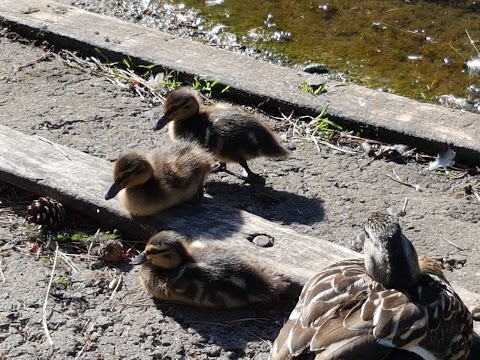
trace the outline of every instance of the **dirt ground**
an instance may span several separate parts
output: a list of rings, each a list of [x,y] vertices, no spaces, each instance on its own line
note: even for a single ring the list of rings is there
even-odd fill
[[[84,256],[70,257],[78,272],[59,259],[54,277],[66,279],[66,284],[52,288],[46,310],[46,318],[54,346],[49,347],[42,324],[43,309],[48,281],[52,270],[53,252],[44,249],[43,258],[31,253],[22,212],[10,211],[6,199],[13,189],[1,183],[0,197],[0,261],[0,359],[267,359],[270,346],[288,313],[288,309],[278,309],[274,306],[233,312],[203,311],[181,306],[164,304],[156,307],[140,288],[135,271],[126,266],[93,268]],[[403,229],[421,254],[466,260],[465,265],[446,274],[452,282],[480,294],[480,246],[478,240],[480,212],[480,202],[473,196],[464,194],[463,186],[479,184],[480,177],[465,176],[455,180],[445,175],[437,175],[425,169],[426,165],[413,162],[399,164],[378,159],[362,169],[360,165],[369,158],[364,152],[354,156],[322,146],[320,154],[311,143],[289,140],[283,140],[293,153],[283,161],[254,160],[251,164],[252,169],[265,175],[267,186],[260,193],[228,174],[213,174],[207,183],[207,194],[224,199],[226,204],[251,212],[304,233],[350,247],[370,211],[391,208],[398,213],[407,197],[406,214],[400,218]],[[119,90],[105,79],[67,66],[55,55],[38,62],[45,54],[44,50],[29,43],[0,37],[0,123],[27,134],[34,135],[110,160],[131,149],[151,149],[167,139],[165,132],[155,134],[151,128],[160,110],[128,92]],[[422,192],[395,182],[385,176],[394,172],[406,182],[420,185]],[[123,286],[114,293],[109,286],[111,279],[121,277]],[[278,125],[278,120],[270,119],[272,126]]]

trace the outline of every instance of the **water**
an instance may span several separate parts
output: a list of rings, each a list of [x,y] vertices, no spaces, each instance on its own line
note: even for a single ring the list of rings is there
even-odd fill
[[[300,64],[318,63],[326,65],[333,77],[345,76],[359,84],[425,101],[441,102],[446,105],[466,108],[475,111],[480,111],[479,101],[480,73],[465,68],[465,62],[478,63],[480,55],[470,42],[466,30],[480,49],[480,2],[464,1],[338,0],[327,1],[319,0],[275,0],[257,1],[235,0],[187,0],[172,2],[177,4],[184,3],[187,7],[200,10],[201,17],[206,18],[206,25],[201,26],[211,31],[210,36],[222,36],[223,41],[245,44],[286,56],[290,60]]]

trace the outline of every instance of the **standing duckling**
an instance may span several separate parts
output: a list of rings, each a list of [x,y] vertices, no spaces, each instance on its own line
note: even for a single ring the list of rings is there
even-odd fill
[[[197,194],[200,199],[203,195],[203,185],[205,179],[211,171],[213,159],[211,155],[195,143],[186,141],[174,141],[146,154],[139,152],[130,152],[120,157],[116,162],[114,168],[114,182],[104,197],[107,201],[118,195],[121,205],[134,216],[152,216],[168,208],[188,200]]]
[[[346,260],[328,267],[312,278],[303,289],[298,302],[274,343],[270,356],[270,360],[303,359],[307,357],[318,360],[336,359],[349,360],[367,359],[372,360],[388,359],[405,360],[467,359],[472,345],[473,325],[471,314],[443,275],[441,267],[438,263],[425,257],[418,257],[412,243],[404,236],[396,219],[386,213],[374,213],[368,220],[365,227],[364,259]]]
[[[249,264],[220,246],[203,242],[196,240],[190,241],[185,237],[173,231],[166,230],[159,233],[150,238],[143,252],[132,260],[133,265],[142,265],[140,273],[140,281],[146,292],[151,296],[157,299],[205,308],[224,309],[240,308],[245,306],[273,301],[287,290],[290,284],[286,279]]]
[[[164,105],[164,114],[153,130],[159,130],[169,123],[169,134],[171,138],[184,138],[198,142],[212,153],[220,163],[217,170],[226,169],[226,162],[235,162],[240,164],[244,170],[244,178],[247,182],[264,184],[265,180],[259,175],[252,172],[247,164],[247,160],[259,157],[282,158],[287,156],[288,152],[278,141],[272,131],[253,116],[229,104],[221,103],[210,106],[202,106],[200,97],[194,89],[183,87],[171,91],[168,95]]]

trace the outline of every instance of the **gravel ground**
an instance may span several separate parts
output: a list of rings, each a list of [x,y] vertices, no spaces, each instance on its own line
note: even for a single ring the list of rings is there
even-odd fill
[[[32,254],[21,212],[11,210],[4,204],[0,209],[0,265],[5,281],[0,275],[0,359],[266,359],[270,345],[289,310],[273,307],[231,312],[202,311],[180,306],[164,304],[155,306],[139,287],[135,271],[126,266],[92,268],[83,256],[72,260],[79,270],[75,273],[65,262],[58,261],[54,277],[68,280],[65,286],[54,286],[48,298],[46,317],[54,346],[49,347],[42,325],[43,309],[48,280],[52,271],[53,252],[45,248],[43,257]],[[230,175],[214,174],[207,183],[207,193],[221,198],[231,206],[243,209],[307,234],[350,247],[370,211],[389,208],[399,212],[408,197],[407,213],[399,220],[420,254],[466,260],[465,265],[447,274],[451,281],[475,292],[480,293],[480,256],[478,238],[480,203],[474,196],[465,194],[463,186],[479,184],[480,177],[467,176],[457,179],[427,171],[424,164],[409,162],[399,164],[377,159],[367,166],[360,167],[368,158],[366,154],[351,155],[322,146],[320,154],[312,144],[284,140],[293,153],[283,161],[256,160],[251,163],[252,169],[265,175],[268,183],[264,191],[255,190]],[[0,123],[30,135],[36,135],[112,161],[128,149],[150,149],[168,139],[165,132],[155,133],[150,129],[161,110],[128,92],[119,90],[104,78],[67,66],[56,56],[49,56],[39,61],[45,54],[44,50],[27,42],[0,37]],[[408,183],[420,185],[422,192],[393,181],[385,176],[394,172]],[[112,278],[122,275],[123,285],[114,295],[108,285]],[[4,200],[11,189],[2,184],[0,198]],[[280,129],[278,120],[264,119]]]

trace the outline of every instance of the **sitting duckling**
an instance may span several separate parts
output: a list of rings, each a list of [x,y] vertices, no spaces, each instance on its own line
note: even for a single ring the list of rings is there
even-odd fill
[[[143,264],[140,273],[141,284],[149,295],[157,299],[205,308],[226,309],[238,308],[260,303],[274,301],[277,297],[285,292],[290,285],[284,277],[275,275],[247,263],[218,245],[210,244],[196,240],[190,241],[185,237],[173,231],[165,230],[150,238],[143,252],[133,259],[131,263],[135,265]]]
[[[374,213],[368,220],[365,227],[364,259],[348,260],[329,266],[311,279],[303,289],[298,302],[274,343],[270,356],[270,360],[303,359],[307,356],[317,359],[367,359],[371,360],[382,359],[467,359],[472,345],[473,322],[470,312],[444,277],[440,264],[425,257],[418,258],[412,243],[404,236],[398,223],[394,217],[384,213]]]
[[[272,131],[253,116],[229,104],[221,103],[210,106],[202,106],[200,97],[194,89],[182,87],[171,91],[168,95],[164,105],[164,114],[153,130],[159,130],[169,123],[169,134],[171,138],[185,138],[197,141],[216,156],[219,163],[216,170],[226,170],[226,162],[235,162],[240,164],[244,170],[243,178],[248,182],[255,183],[262,183],[266,182],[261,176],[252,172],[247,164],[247,160],[259,157],[282,158],[289,153],[278,141]]]
[[[211,171],[213,159],[211,155],[195,143],[184,141],[175,141],[147,154],[139,152],[130,152],[120,157],[116,162],[114,168],[114,182],[104,197],[107,201],[118,194],[121,205],[134,216],[151,216],[157,214],[165,209],[186,201],[197,195],[200,200],[203,195],[203,185],[205,179]]]

